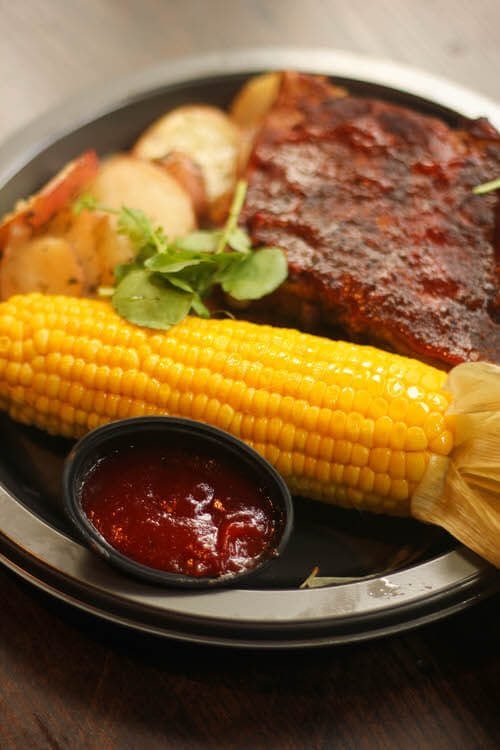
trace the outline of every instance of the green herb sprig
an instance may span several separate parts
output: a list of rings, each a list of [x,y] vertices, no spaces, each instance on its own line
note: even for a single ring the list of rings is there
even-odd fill
[[[136,251],[134,259],[129,263],[118,266],[115,270],[116,287],[101,289],[103,296],[111,296],[113,306],[122,317],[138,325],[165,330],[179,322],[191,312],[202,317],[209,317],[210,312],[204,301],[217,285],[235,300],[243,301],[259,299],[275,290],[287,278],[287,261],[283,251],[275,247],[252,248],[250,237],[237,223],[246,195],[246,182],[240,181],[237,185],[226,223],[221,229],[197,230],[181,238],[169,240],[161,227],[155,226],[142,211],[127,207],[117,210],[104,206],[89,195],[82,196],[74,205],[74,211],[103,211],[117,216],[117,231],[129,237]]]
[[[476,186],[472,189],[473,194],[480,195],[485,194],[495,190],[500,189],[500,178],[498,178]]]

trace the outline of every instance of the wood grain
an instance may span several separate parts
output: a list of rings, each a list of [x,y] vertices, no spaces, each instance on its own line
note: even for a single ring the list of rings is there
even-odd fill
[[[487,750],[499,747],[500,663],[499,644],[500,600],[498,596],[462,614],[411,633],[376,642],[309,652],[280,653],[231,651],[182,645],[131,635],[51,601],[5,570],[0,570],[0,747],[4,750],[252,750],[271,747],[280,750],[420,750]],[[449,78],[499,100],[500,4],[497,0],[376,0],[275,0],[181,0],[87,0],[83,3],[64,0],[0,1],[0,17],[4,31],[0,48],[0,141],[41,112],[82,89],[157,61],[216,50],[276,45],[338,48],[406,63]]]
[[[0,573],[0,584],[4,602],[0,625],[0,743],[3,750],[84,748],[90,750],[114,750],[203,748],[217,750],[276,748],[287,750],[341,748],[347,750],[371,750],[379,748],[455,750],[459,748],[497,748],[499,685],[498,675],[500,599],[494,599],[442,623],[422,628],[418,632],[371,643],[310,652],[281,653],[232,651],[170,643],[132,635],[72,612],[38,594],[6,572]]]

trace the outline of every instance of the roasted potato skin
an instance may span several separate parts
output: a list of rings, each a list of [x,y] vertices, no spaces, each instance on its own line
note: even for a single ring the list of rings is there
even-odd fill
[[[206,216],[208,209],[208,199],[205,181],[200,166],[189,156],[180,152],[172,151],[164,158],[157,161],[158,165],[162,167],[172,177],[177,180],[190,196],[193,204],[193,208],[198,219],[202,219]]]
[[[29,198],[18,203],[13,211],[4,217],[0,225],[0,252],[7,246],[13,233],[19,233],[24,230],[27,235],[31,234],[45,225],[60,211],[66,207],[96,176],[99,166],[99,161],[95,151],[89,150],[69,163],[38,192]]]
[[[153,160],[166,159],[172,152],[182,154],[192,160],[202,171],[209,207],[213,205],[226,194],[232,192],[237,178],[239,152],[241,139],[240,129],[223,110],[209,105],[183,105],[167,113],[151,125],[138,140],[133,149],[133,154],[142,159]]]

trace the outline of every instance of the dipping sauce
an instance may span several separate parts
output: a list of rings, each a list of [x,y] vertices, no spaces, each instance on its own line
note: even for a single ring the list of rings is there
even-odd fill
[[[192,443],[154,441],[150,439],[120,446],[98,460],[86,475],[81,490],[82,509],[90,521],[108,543],[124,555],[148,567],[195,577],[218,577],[252,568],[264,558],[272,557],[275,551],[275,541],[283,520],[266,489],[245,465],[226,454]]]

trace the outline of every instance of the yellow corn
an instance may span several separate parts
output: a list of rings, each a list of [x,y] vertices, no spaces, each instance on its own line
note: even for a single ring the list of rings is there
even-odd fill
[[[442,388],[446,374],[419,362],[371,348],[319,338],[294,331],[230,320],[206,320],[190,317],[166,333],[136,327],[119,318],[107,302],[32,294],[15,297],[0,305],[0,406],[15,419],[64,436],[78,437],[90,429],[113,419],[152,414],[180,415],[213,424],[245,440],[275,465],[295,493],[337,504],[397,514],[409,514],[412,493],[425,474],[431,454],[448,455],[454,444],[453,418],[445,414],[451,396]]]
[[[500,367],[486,363],[462,364],[447,374],[414,360],[362,346],[328,340],[294,331],[240,321],[188,318],[165,334],[137,327],[120,319],[107,302],[29,293],[0,304],[0,407],[15,419],[63,436],[76,437],[99,425],[115,419],[151,414],[177,415],[210,423],[245,440],[277,467],[294,493],[344,506],[415,517],[442,526],[470,548],[500,567]]]

